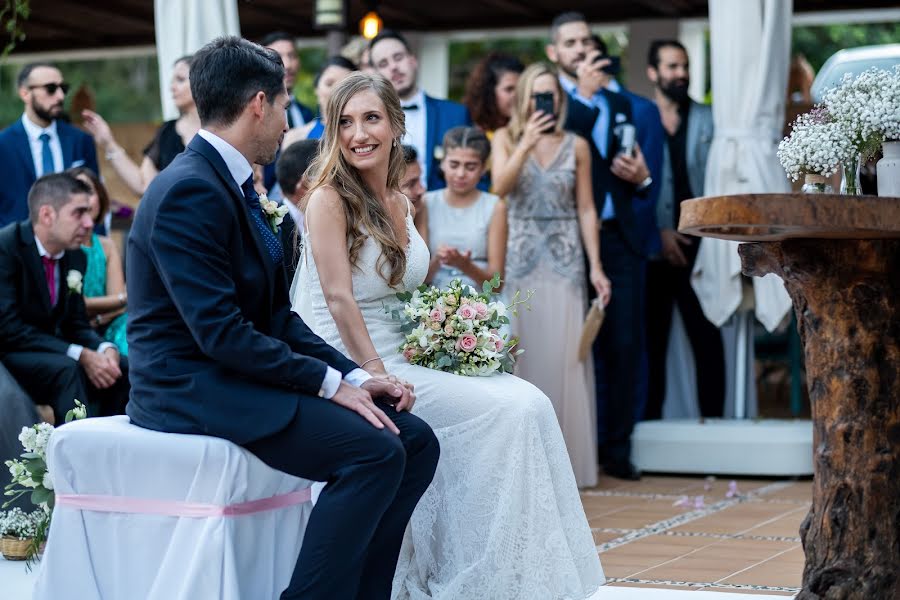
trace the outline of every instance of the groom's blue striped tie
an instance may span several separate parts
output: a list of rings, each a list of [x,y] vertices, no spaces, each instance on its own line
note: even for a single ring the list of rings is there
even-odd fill
[[[284,256],[280,239],[272,230],[265,215],[263,215],[259,200],[259,197],[253,186],[253,179],[252,175],[242,184],[242,189],[249,212],[262,237],[269,254],[275,264],[278,265],[282,264]]]

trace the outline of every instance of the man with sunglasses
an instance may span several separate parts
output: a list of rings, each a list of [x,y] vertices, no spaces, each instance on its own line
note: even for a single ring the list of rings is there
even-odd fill
[[[0,205],[0,227],[12,222],[24,221],[28,218],[27,197],[32,184],[42,176],[76,167],[87,167],[98,173],[96,148],[92,137],[62,120],[65,98],[69,87],[58,68],[50,63],[33,63],[24,66],[17,77],[18,94],[24,104],[24,115],[0,133]]]

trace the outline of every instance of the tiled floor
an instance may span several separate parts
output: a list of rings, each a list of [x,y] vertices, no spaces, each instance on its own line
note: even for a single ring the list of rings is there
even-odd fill
[[[804,561],[798,530],[810,507],[812,486],[811,480],[737,480],[737,495],[728,496],[730,479],[710,480],[694,477],[646,476],[638,483],[603,477],[596,488],[583,491],[582,500],[610,586],[658,588],[676,590],[714,591],[791,597],[799,591]]]

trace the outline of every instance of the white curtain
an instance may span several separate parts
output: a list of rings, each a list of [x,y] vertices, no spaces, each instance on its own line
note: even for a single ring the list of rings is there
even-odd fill
[[[161,97],[164,120],[177,118],[178,112],[173,103],[169,89],[174,62],[183,56],[195,52],[208,42],[221,35],[240,35],[237,0],[154,0],[155,29]]]
[[[777,144],[781,137],[790,53],[792,0],[709,0],[711,70],[715,132],[706,173],[705,192],[709,196],[746,193],[789,192],[790,187],[776,155]],[[707,318],[721,328],[726,360],[725,416],[741,418],[756,416],[756,392],[753,371],[753,313],[770,332],[781,323],[791,308],[791,302],[780,278],[774,275],[752,279],[752,294],[746,293],[736,242],[703,237],[692,275],[692,285]]]
[[[713,110],[715,125],[715,135],[709,157],[705,185],[705,195],[776,192],[789,192],[790,187],[776,155],[777,144],[781,137],[790,53],[792,0],[709,0]],[[703,238],[691,281],[706,315],[717,326],[723,325],[742,303],[741,265],[736,242]],[[789,311],[791,304],[782,282],[776,275],[753,279],[756,317],[772,332]]]

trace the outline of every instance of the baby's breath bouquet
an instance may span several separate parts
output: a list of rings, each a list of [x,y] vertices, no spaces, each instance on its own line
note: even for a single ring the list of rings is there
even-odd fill
[[[515,314],[515,307],[528,301],[518,299],[518,292],[510,305],[500,302],[493,290],[500,287],[499,273],[492,280],[484,282],[481,292],[457,279],[452,280],[446,289],[423,285],[414,291],[396,294],[404,304],[401,308],[386,309],[400,324],[406,340],[399,350],[409,363],[437,370],[468,376],[488,376],[498,372],[512,373],[516,356],[523,351],[516,348],[517,340],[501,334],[501,328],[510,323],[509,313]]]
[[[853,143],[859,154],[864,158],[869,158],[875,154],[882,143],[887,140],[900,140],[900,64],[891,71],[873,68],[863,72],[855,77],[851,74],[845,74],[839,85],[825,92],[822,103],[827,109],[834,121],[842,123],[850,134]]]
[[[822,103],[808,113],[800,115],[792,125],[792,133],[779,144],[777,154],[788,176],[794,181],[805,174],[826,177],[843,168],[842,191],[851,194],[859,193],[858,169],[860,162],[872,157],[886,140],[900,140],[900,64],[890,71],[873,68],[858,75],[845,74],[839,85],[825,92]]]
[[[48,423],[39,423],[28,427],[23,427],[19,439],[25,451],[19,459],[4,461],[11,475],[11,483],[6,486],[5,495],[12,497],[2,505],[4,509],[20,497],[30,493],[30,501],[38,507],[35,518],[33,540],[27,556],[29,566],[40,546],[46,539],[55,498],[53,481],[46,462],[46,452],[54,427]],[[65,417],[65,422],[86,417],[86,407],[75,399],[76,408],[69,411]]]
[[[788,176],[794,181],[807,174],[812,174],[828,177],[837,171],[843,161],[848,160],[856,154],[851,132],[844,123],[833,119],[827,109],[820,106],[807,113],[799,115],[793,124],[791,134],[780,142],[777,153],[779,159]]]

